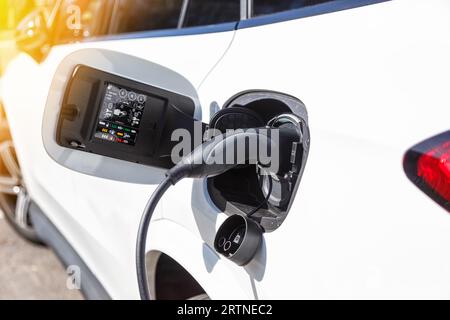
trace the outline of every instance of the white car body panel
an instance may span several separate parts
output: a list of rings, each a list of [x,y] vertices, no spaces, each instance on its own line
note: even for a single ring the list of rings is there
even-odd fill
[[[267,89],[284,92],[297,97],[305,103],[309,113],[311,133],[311,147],[308,162],[296,199],[288,217],[280,229],[265,236],[266,263],[263,277],[256,282],[259,298],[450,298],[450,258],[445,254],[450,238],[450,217],[407,179],[402,168],[403,153],[414,144],[449,129],[450,99],[446,82],[450,69],[447,57],[450,52],[450,41],[443,30],[450,30],[450,3],[446,1],[393,1],[341,12],[240,30],[226,56],[199,92],[203,106],[215,100],[220,105],[236,92],[252,89]],[[219,88],[218,82],[228,84]]]
[[[450,216],[410,182],[403,171],[402,160],[405,151],[418,142],[449,129],[450,103],[448,88],[450,45],[450,1],[396,0],[354,9],[227,32],[171,37],[93,42],[54,48],[45,62],[40,66],[23,53],[13,61],[4,77],[3,97],[26,182],[33,198],[79,253],[113,298],[138,298],[135,270],[135,239],[141,213],[155,186],[121,183],[80,174],[60,166],[48,156],[42,143],[41,126],[48,90],[57,66],[70,53],[83,48],[103,48],[143,58],[171,69],[183,75],[198,89],[204,123],[209,121],[209,106],[215,101],[221,106],[235,94],[251,89],[265,89],[289,94],[302,100],[308,109],[312,141],[308,162],[295,201],[284,224],[274,232],[265,234],[263,248],[252,263],[243,269],[217,255],[212,248],[215,232],[226,217],[212,203],[206,191],[206,182],[186,180],[168,191],[150,228],[148,249],[166,253],[184,266],[213,299],[352,298],[450,298],[450,258],[447,253],[450,242]],[[125,188],[129,197],[124,201],[120,196]]]

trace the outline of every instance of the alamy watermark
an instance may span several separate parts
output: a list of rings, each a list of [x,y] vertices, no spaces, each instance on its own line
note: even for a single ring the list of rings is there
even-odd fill
[[[266,168],[268,172],[277,172],[279,168],[280,137],[278,129],[269,129],[265,128],[251,129],[229,129],[224,133],[215,129],[206,130],[203,134],[202,124],[196,123],[192,134],[189,130],[182,128],[174,130],[171,137],[172,142],[179,142],[172,148],[171,159],[174,164],[179,162],[193,151],[193,146],[204,148],[203,142],[213,138],[219,144],[212,151],[203,153],[203,158],[196,158],[197,164],[204,164],[208,165],[217,164],[241,165],[248,164],[258,164]]]
[[[66,24],[67,28],[70,30],[81,30],[82,28],[82,15],[81,8],[77,5],[69,5],[66,10],[67,17]]]
[[[66,280],[66,286],[68,290],[81,290],[81,275],[82,277],[81,268],[76,265],[72,265],[67,268],[66,272],[68,276]]]

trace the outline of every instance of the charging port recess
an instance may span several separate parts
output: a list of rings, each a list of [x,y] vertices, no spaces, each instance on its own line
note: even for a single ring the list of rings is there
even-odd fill
[[[282,128],[288,128],[297,133],[295,138],[289,141],[289,154],[282,155],[280,165],[284,167],[282,175],[267,175],[257,166],[240,166],[221,175],[207,179],[207,187],[211,199],[218,208],[230,216],[237,215],[245,216],[258,223],[265,233],[275,231],[284,221],[289,212],[291,206],[300,184],[301,179],[308,157],[310,141],[310,137],[306,107],[299,99],[280,93],[268,91],[249,91],[238,95],[229,100],[221,111],[213,117],[210,126],[220,130],[261,127]]]

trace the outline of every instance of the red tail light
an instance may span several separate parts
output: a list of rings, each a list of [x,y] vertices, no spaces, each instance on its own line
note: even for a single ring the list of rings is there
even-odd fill
[[[406,154],[404,160],[404,169],[409,179],[419,188],[450,213],[450,130],[444,133],[429,139],[411,148]]]

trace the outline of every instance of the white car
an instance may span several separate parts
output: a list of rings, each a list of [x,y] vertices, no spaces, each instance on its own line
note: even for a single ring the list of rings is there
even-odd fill
[[[147,202],[169,167],[164,147],[172,143],[163,129],[211,123],[217,113],[230,108],[244,112],[222,123],[223,128],[247,127],[247,121],[271,125],[296,124],[304,137],[296,146],[304,153],[292,159],[291,177],[273,176],[271,188],[251,167],[242,166],[215,177],[182,181],[164,194],[151,222],[147,242],[147,273],[152,299],[383,299],[450,298],[450,116],[449,76],[450,72],[450,2],[446,0],[372,0],[302,1],[231,0],[203,1],[75,0],[58,2],[45,14],[38,10],[19,27],[19,44],[24,51],[10,63],[3,79],[2,96],[21,172],[13,166],[14,150],[9,141],[1,151],[12,180],[4,179],[2,202],[18,230],[30,238],[51,245],[74,275],[81,273],[81,288],[88,299],[139,299],[135,257],[137,228]],[[246,259],[237,261],[219,253],[214,243],[223,223],[233,217],[243,217],[255,210],[253,216],[244,218],[263,230],[262,243]],[[145,110],[129,124],[114,120],[139,107]]]

